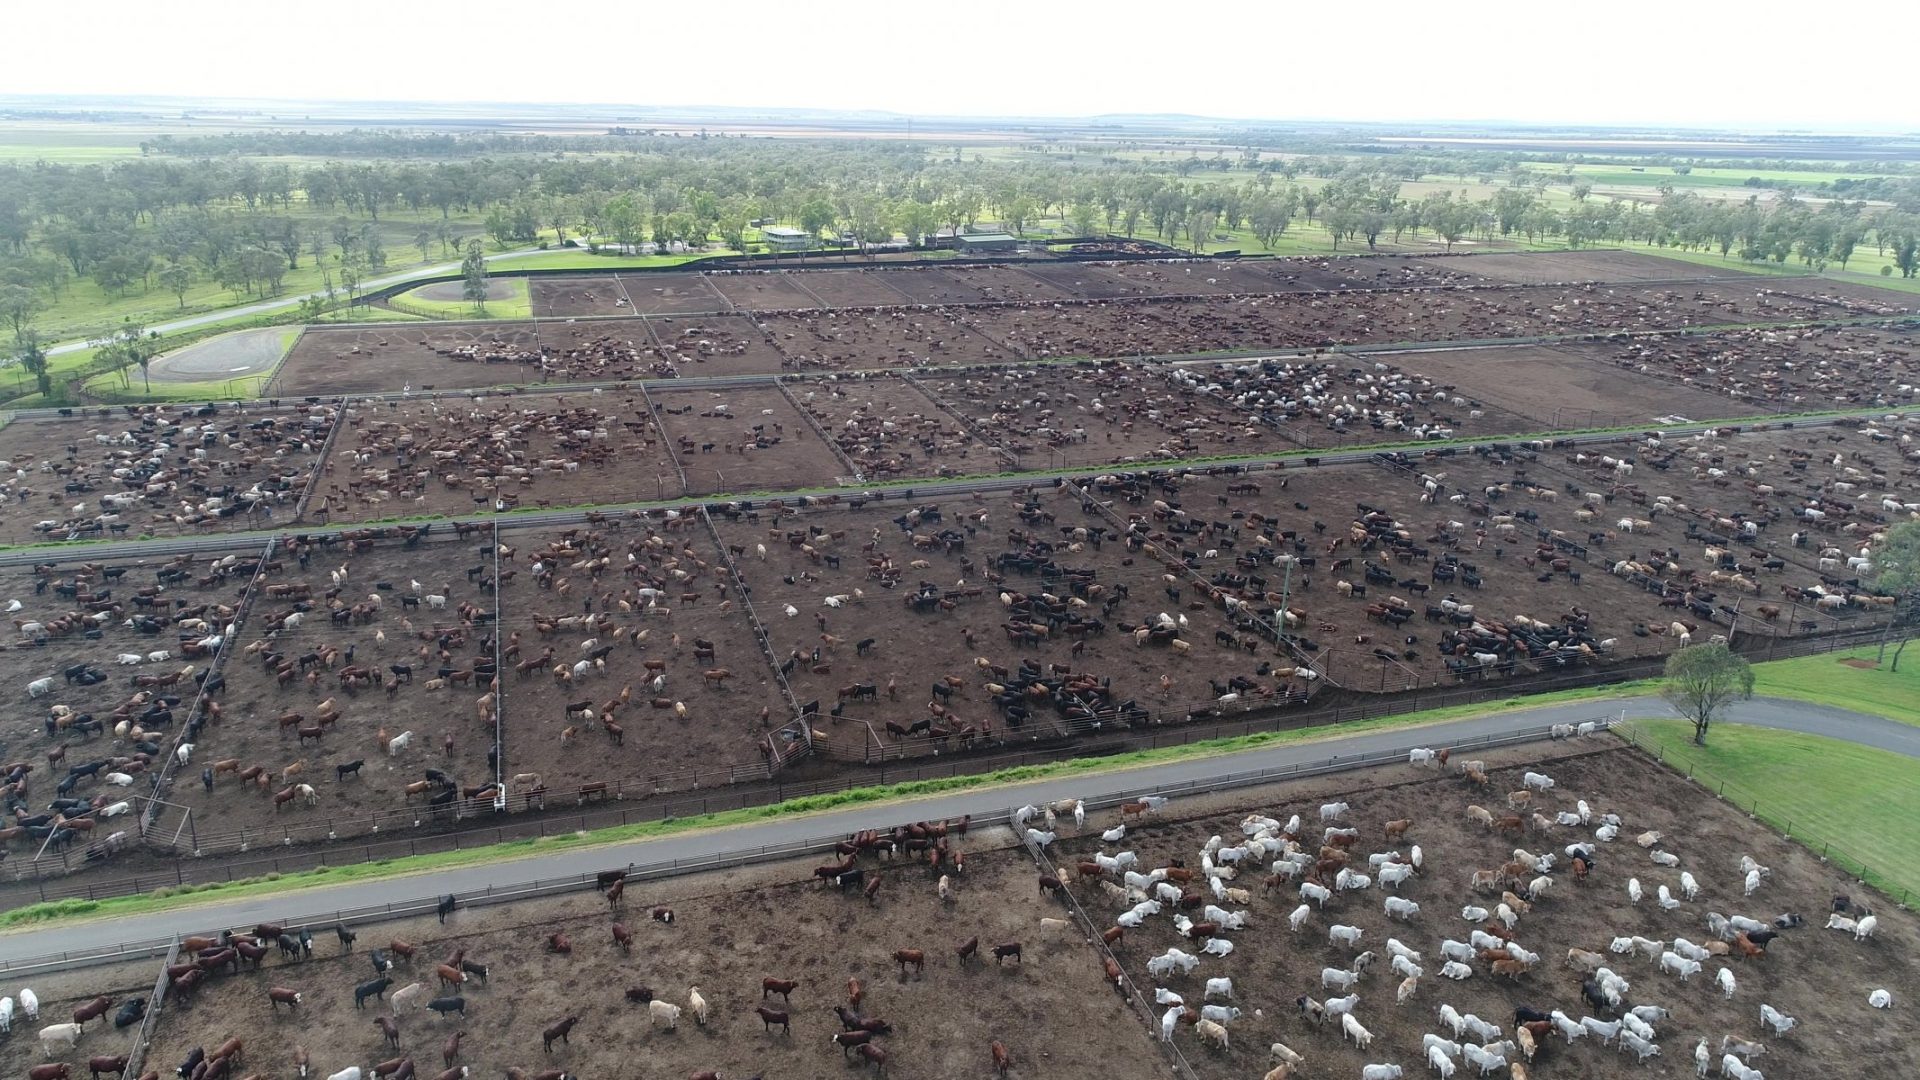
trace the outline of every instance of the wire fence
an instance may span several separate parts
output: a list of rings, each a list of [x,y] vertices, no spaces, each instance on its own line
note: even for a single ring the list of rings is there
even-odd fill
[[[1803,820],[1796,823],[1791,814],[1765,801],[1765,796],[1723,776],[1712,768],[1674,753],[1629,725],[1616,727],[1616,733],[1631,744],[1672,768],[1724,801],[1780,830],[1782,835],[1817,853],[1823,862],[1830,862],[1858,880],[1872,886],[1896,901],[1903,909],[1910,905],[1913,895],[1911,887],[1877,870],[1862,857],[1835,842],[1834,837]],[[1795,825],[1802,826],[1796,834]]]
[[[1419,743],[1202,777],[1170,784],[1108,792],[1082,800],[1086,810],[1110,809],[1148,794],[1173,796],[1209,793],[1404,762]],[[852,828],[793,842],[718,850],[689,858],[625,865],[628,878],[646,880],[827,852],[858,829],[881,827],[891,809],[882,805]],[[77,951],[0,961],[0,973],[48,971],[164,954],[175,940],[170,937],[109,944]],[[434,913],[445,892],[368,907],[319,911],[275,920],[289,926],[342,924],[347,925]],[[597,871],[488,887],[484,892],[457,897],[461,906],[485,906],[597,888]],[[1573,724],[1537,726],[1451,741],[1455,752],[1520,744],[1563,737]],[[976,821],[1012,821],[1017,807],[1001,806],[971,812]],[[148,877],[144,888],[133,887],[102,895],[122,895],[160,888],[160,882]],[[1602,732],[1614,724],[1611,717],[1593,717],[1589,722]],[[210,915],[203,929],[216,925]],[[258,906],[248,901],[249,913]]]

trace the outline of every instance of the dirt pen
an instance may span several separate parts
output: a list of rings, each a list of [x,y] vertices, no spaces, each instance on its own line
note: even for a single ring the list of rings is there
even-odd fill
[[[991,1075],[998,1042],[1010,1077],[1247,1077],[1273,1068],[1279,1042],[1305,1059],[1294,1077],[1354,1077],[1366,1063],[1397,1063],[1416,1076],[1426,1061],[1423,1037],[1496,1045],[1535,1075],[1691,1077],[1697,1041],[1719,1058],[1723,1037],[1765,1046],[1755,1064],[1786,1075],[1813,1075],[1840,1061],[1868,1080],[1898,1080],[1912,1054],[1911,1034],[1866,1012],[1869,988],[1911,1001],[1920,983],[1907,959],[1920,937],[1912,916],[1669,771],[1604,737],[1482,751],[1485,786],[1466,780],[1459,751],[1442,768],[1394,765],[1175,799],[1145,814],[1094,808],[1080,826],[1062,802],[1054,843],[1038,864],[1000,822],[930,823],[870,837],[849,854],[676,877],[630,876],[615,903],[587,889],[546,899],[458,907],[447,916],[356,922],[351,946],[317,923],[312,957],[269,949],[259,969],[212,975],[194,993],[172,997],[155,1025],[147,1061],[158,1071],[238,1037],[250,1071],[291,1074],[304,1047],[315,1075],[387,1060],[486,1070],[550,1068],[586,1075],[610,1069],[639,1045],[666,1075],[851,1075],[875,1070],[819,1036],[870,1026],[889,1076]],[[1262,887],[1278,850],[1208,890],[1203,872],[1258,832],[1263,842],[1299,815],[1298,846],[1314,852],[1327,826],[1355,829],[1350,862],[1377,880],[1367,852],[1419,853],[1420,871],[1396,886],[1341,890],[1288,925],[1300,901],[1295,881]],[[1592,1033],[1570,1044],[1551,1030],[1521,1049],[1514,1014],[1520,1008],[1616,1023],[1621,1009],[1586,1002],[1568,950],[1584,950],[1629,981],[1620,1006],[1649,1006],[1659,1054],[1642,1062]],[[1442,974],[1447,941],[1487,931],[1458,917],[1461,907],[1503,902],[1470,880],[1515,860],[1515,845],[1556,856],[1544,874],[1529,866],[1507,943],[1465,948],[1457,981]],[[1339,996],[1321,971],[1351,969],[1366,1049],[1301,1009]],[[1749,958],[1706,927],[1709,910],[1759,920],[1802,915]],[[1145,875],[1178,877],[1195,899],[1121,921],[1142,898],[1095,855]],[[1520,813],[1522,836],[1492,831],[1470,815],[1470,804],[1503,805],[1531,771],[1554,782]],[[1681,937],[1722,952],[1683,980],[1632,949],[1634,937],[1665,951]],[[1820,929],[1835,893],[1878,919],[1870,939]],[[1226,1045],[1210,1044],[1164,995],[1218,1008]],[[1499,1027],[1498,1035],[1463,1039],[1442,1021],[1443,1008]],[[1190,973],[1160,973],[1156,958],[1176,948],[1200,958]],[[1783,1036],[1761,1026],[1761,1003],[1798,1022]],[[1391,970],[1389,938],[1411,952],[1418,977]],[[1577,880],[1564,847],[1591,847],[1590,874]],[[1768,867],[1755,892],[1743,896],[1741,859]],[[71,998],[120,983],[102,973],[75,984]],[[1595,826],[1609,813],[1622,819],[1617,840],[1595,839]],[[1411,918],[1389,918],[1384,896],[1419,904]],[[1335,923],[1360,931],[1353,949],[1329,941]],[[301,995],[291,1010],[268,999],[273,986]],[[383,986],[370,959],[377,951],[393,964]],[[876,839],[909,848],[890,859],[876,853]],[[1698,896],[1682,895],[1682,871],[1698,883]],[[1168,1007],[1170,1046],[1155,1045]],[[1630,877],[1646,892],[1637,905],[1626,894]],[[1181,934],[1178,919],[1216,925]],[[1660,885],[1673,893],[1672,911],[1656,902]],[[1324,824],[1320,806],[1346,804]]]
[[[1211,799],[1212,813],[1170,806],[1164,818],[1149,816],[1117,844],[1095,844],[1096,821],[1054,855],[1063,871],[1099,851],[1134,850],[1142,868],[1200,864],[1202,849],[1247,839],[1252,813],[1283,823],[1300,814],[1305,851],[1320,847],[1322,804],[1350,804],[1331,825],[1358,830],[1351,861],[1372,879],[1380,875],[1365,853],[1420,849],[1423,871],[1396,889],[1379,885],[1338,893],[1291,930],[1287,916],[1301,903],[1296,880],[1266,891],[1266,859],[1224,884],[1250,891],[1250,905],[1207,899],[1250,918],[1226,957],[1204,956],[1192,975],[1155,979],[1147,961],[1173,947],[1200,954],[1162,914],[1125,933],[1114,950],[1141,986],[1163,985],[1197,1008],[1209,979],[1230,978],[1239,1018],[1227,1022],[1231,1046],[1223,1053],[1202,1045],[1191,1026],[1175,1025],[1174,1041],[1200,1077],[1244,1077],[1272,1066],[1267,1048],[1280,1041],[1308,1059],[1303,1076],[1348,1078],[1370,1062],[1399,1062],[1411,1077],[1424,1065],[1423,1032],[1459,1039],[1436,1018],[1442,1005],[1483,1018],[1513,1040],[1518,1007],[1615,1020],[1619,1013],[1582,1000],[1581,976],[1567,961],[1569,949],[1588,950],[1631,982],[1625,1004],[1662,1006],[1673,1015],[1654,1024],[1661,1053],[1644,1063],[1591,1035],[1569,1045],[1555,1032],[1539,1039],[1532,1075],[1692,1077],[1694,1044],[1705,1038],[1717,1065],[1722,1035],[1767,1045],[1757,1064],[1770,1074],[1813,1075],[1847,1060],[1859,1075],[1894,1079],[1912,1056],[1909,1033],[1869,1021],[1867,990],[1888,987],[1897,1001],[1920,990],[1907,956],[1919,941],[1912,917],[1704,792],[1628,749],[1572,754],[1517,748],[1487,753],[1489,785],[1477,788],[1458,775],[1457,760],[1441,773],[1408,765],[1391,768],[1288,785],[1255,803],[1236,795]],[[1519,911],[1511,940],[1540,958],[1510,977],[1491,973],[1486,955],[1470,956],[1460,982],[1443,975],[1442,938],[1465,941],[1479,923],[1460,919],[1462,906],[1496,907],[1502,894],[1469,884],[1479,870],[1494,878],[1517,846],[1555,856],[1545,875],[1529,866],[1522,881],[1535,885],[1530,911]],[[1674,937],[1715,943],[1705,923],[1709,909],[1770,922],[1777,913],[1801,913],[1808,925],[1785,930],[1759,958],[1715,956],[1687,981],[1663,973],[1649,957],[1610,952],[1613,939],[1641,937],[1665,950]],[[1371,1034],[1371,1047],[1360,1051],[1335,1022],[1317,1025],[1295,1002],[1341,997],[1321,969],[1349,969],[1363,950],[1375,961],[1355,983],[1355,1017]],[[1522,816],[1524,834],[1502,835],[1472,820],[1468,804],[1488,804],[1504,814],[1503,792],[1523,789],[1523,773],[1537,769],[1555,782]],[[1837,893],[1847,893],[1879,914],[1879,935],[1866,941],[1820,928]],[[1082,880],[1071,887],[1102,929],[1132,904],[1106,895],[1109,882]],[[1595,841],[1593,825],[1579,826],[1579,803],[1623,819],[1618,841]],[[1422,972],[1404,991],[1405,973],[1389,970],[1393,938],[1411,949]],[[1759,1022],[1762,1002],[1800,1021],[1786,1037],[1773,1037]],[[1596,849],[1591,876],[1578,881],[1562,848],[1579,842]],[[1772,869],[1757,893],[1742,897],[1743,855]],[[1399,895],[1421,907],[1406,921],[1387,916],[1381,897]],[[1657,866],[1635,838],[1651,833],[1678,866]],[[1328,940],[1333,924],[1360,928],[1359,946],[1348,949]],[[1698,881],[1698,898],[1682,899],[1681,870]],[[1730,970],[1737,988],[1729,997],[1715,981],[1719,968]],[[1628,901],[1628,878],[1637,879],[1646,895],[1639,905]],[[1655,902],[1660,885],[1680,901],[1671,912]],[[1405,835],[1383,839],[1389,821],[1407,823]],[[1575,814],[1572,827],[1551,824],[1556,814]],[[1546,830],[1526,823],[1536,812],[1549,819]]]
[[[81,410],[76,417],[24,419],[0,428],[0,543],[23,544],[65,540],[130,539],[146,535],[189,536],[272,527],[271,511],[277,506],[286,520],[306,490],[338,410],[327,404],[304,409],[203,406],[152,406]]]

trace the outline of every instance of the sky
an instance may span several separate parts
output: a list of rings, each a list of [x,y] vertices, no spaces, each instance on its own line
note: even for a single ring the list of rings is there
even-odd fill
[[[4,0],[0,28],[18,44],[0,66],[0,94],[81,94],[325,100],[582,102],[655,106],[801,107],[953,116],[1078,116],[1114,113],[1176,113],[1279,120],[1460,121],[1920,131],[1920,103],[1910,89],[1914,43],[1920,40],[1920,4],[1912,0],[1859,0],[1832,8],[1770,0],[1618,0],[1593,5],[1551,0],[1344,0],[1215,0],[1192,5],[1134,0],[720,0],[706,4],[649,0],[326,0],[316,3],[216,0]]]

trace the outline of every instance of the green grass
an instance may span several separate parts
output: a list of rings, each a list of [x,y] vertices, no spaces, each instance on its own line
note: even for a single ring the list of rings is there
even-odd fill
[[[1631,726],[1637,741],[1651,746],[1669,763],[1777,829],[1897,898],[1920,890],[1920,832],[1888,824],[1920,818],[1920,761],[1895,753],[1805,734],[1728,724],[1714,725],[1705,748],[1692,745],[1692,726],[1687,721],[1637,721]]]
[[[424,290],[437,287],[433,285],[424,285],[392,297],[386,302],[402,312],[432,317],[459,319],[532,319],[528,279],[524,277],[502,277],[491,278],[510,293],[506,297],[487,300],[483,310],[467,301],[434,299],[421,295]]]
[[[1863,668],[1841,662],[1848,659],[1872,662],[1878,654],[1877,646],[1837,653],[1816,655],[1755,665],[1755,694],[1803,700],[1883,717],[1920,727],[1920,646],[1911,646],[1901,660],[1906,666],[1896,673],[1883,666]],[[1889,661],[1894,653],[1891,646],[1887,651]]]
[[[1558,702],[1598,699],[1645,690],[1641,683],[1555,692],[1516,699],[1497,705],[1471,704],[1345,723],[1210,740],[1179,746],[1005,769],[999,771],[853,789],[774,804],[677,819],[667,819],[444,852],[226,882],[212,882],[94,901],[60,901],[29,905],[0,914],[0,929],[63,919],[119,917],[190,906],[200,902],[279,893],[366,880],[415,875],[457,866],[506,861],[572,846],[595,847],[696,830],[732,826],[786,816],[818,813],[850,806],[904,800],[952,792],[1136,768],[1176,760],[1211,757],[1267,746],[1318,741],[1389,729],[1400,729]]]
[[[508,260],[498,264],[498,272],[507,273],[516,270],[546,269],[613,270],[633,268],[672,267],[732,253],[724,249],[696,253],[635,256],[608,254],[596,255],[584,249],[560,249]]]

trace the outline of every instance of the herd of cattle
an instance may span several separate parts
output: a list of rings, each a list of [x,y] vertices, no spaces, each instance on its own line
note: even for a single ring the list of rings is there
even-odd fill
[[[1495,794],[1485,761],[1452,759],[1449,750],[1417,749],[1410,753],[1411,765],[1455,770],[1460,782],[1491,797],[1467,808],[1468,821],[1498,843],[1559,836],[1572,841],[1541,853],[1515,846],[1491,869],[1442,864],[1414,842],[1422,823],[1410,817],[1378,824],[1385,847],[1372,853],[1347,801],[1328,802],[1283,821],[1259,813],[1242,818],[1238,837],[1213,836],[1192,856],[1150,867],[1124,845],[1134,819],[1160,809],[1157,799],[1122,806],[1122,823],[1100,834],[1101,848],[1075,864],[1076,879],[1094,890],[1088,904],[1116,912],[1101,939],[1110,946],[1169,925],[1183,943],[1145,960],[1163,1041],[1188,1028],[1213,1053],[1231,1053],[1236,1020],[1263,1015],[1229,976],[1213,974],[1240,947],[1275,897],[1299,899],[1285,918],[1292,953],[1304,966],[1316,934],[1340,960],[1318,971],[1318,986],[1258,987],[1252,996],[1276,1010],[1284,999],[1316,1041],[1337,1035],[1365,1052],[1375,1041],[1361,1001],[1392,1011],[1437,994],[1437,1027],[1422,1036],[1417,1058],[1444,1080],[1463,1068],[1480,1077],[1502,1070],[1519,1080],[1548,1058],[1582,1070],[1595,1062],[1570,1056],[1581,1039],[1611,1046],[1644,1062],[1678,1043],[1705,1078],[1711,1070],[1735,1080],[1764,1080],[1755,1061],[1800,1021],[1766,1001],[1752,1001],[1752,1030],[1678,1032],[1665,998],[1706,994],[1732,1002],[1740,992],[1743,965],[1761,963],[1771,942],[1814,925],[1796,911],[1767,916],[1682,912],[1715,891],[1743,906],[1762,903],[1772,870],[1745,854],[1720,865],[1676,851],[1677,838],[1652,829],[1635,833],[1622,816],[1561,792],[1551,774],[1525,770],[1519,790]],[[1593,928],[1593,948],[1570,948],[1561,962],[1523,944],[1527,918],[1536,908],[1569,902],[1568,890],[1619,889],[1630,905],[1656,907],[1698,927],[1665,941]],[[1548,995],[1491,1020],[1456,1010],[1441,987],[1472,978]],[[1863,943],[1874,940],[1880,919],[1851,895],[1835,895],[1824,927]],[[1056,813],[1083,818],[1072,800],[1051,806],[1026,806],[1014,816],[1030,845],[1041,850],[1057,842]],[[1273,1043],[1267,1080],[1295,1077],[1316,1050]],[[1554,1000],[1536,976],[1560,962],[1578,975],[1578,1000]],[[1388,927],[1406,927],[1380,943],[1354,921],[1374,896]],[[1398,1080],[1408,1066],[1388,1059],[1365,1064],[1362,1080]],[[1892,1008],[1892,992],[1876,986],[1860,996],[1871,1009]],[[1041,893],[1062,894],[1072,883],[1066,873],[1040,878]],[[1597,724],[1556,728],[1555,737],[1578,738],[1594,732]],[[1462,920],[1457,932],[1421,929],[1450,918]]]
[[[53,424],[85,427],[56,451],[18,450],[10,460],[0,460],[0,523],[6,522],[5,508],[13,506],[21,517],[38,516],[21,540],[79,540],[112,538],[164,528],[260,526],[273,508],[295,506],[307,490],[317,454],[335,420],[335,408],[317,404],[305,409],[247,418],[244,410],[233,414],[218,407],[124,406],[124,426],[61,420],[27,425],[36,434],[54,431]]]

